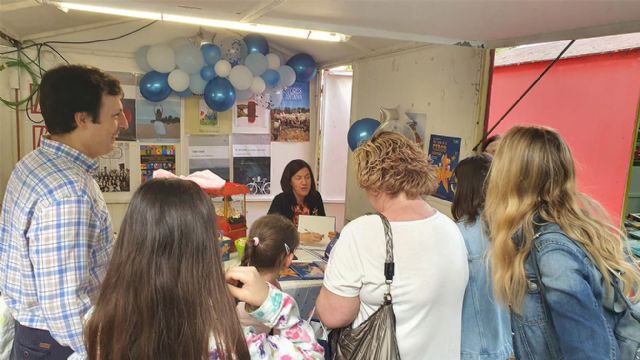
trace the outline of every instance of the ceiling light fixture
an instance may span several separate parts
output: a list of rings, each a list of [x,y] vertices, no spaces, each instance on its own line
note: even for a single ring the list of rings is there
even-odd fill
[[[73,10],[83,11],[139,18],[165,21],[233,30],[291,37],[312,40],[316,40],[334,42],[343,42],[348,40],[349,36],[344,34],[332,32],[312,30],[307,29],[249,23],[178,15],[156,12],[141,11],[110,7],[89,5],[67,2],[53,2],[57,7],[64,11]]]

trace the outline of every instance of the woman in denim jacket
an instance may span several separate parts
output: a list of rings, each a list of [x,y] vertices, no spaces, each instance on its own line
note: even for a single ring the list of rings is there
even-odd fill
[[[462,160],[457,166],[454,172],[457,180],[457,186],[452,205],[452,214],[463,236],[468,253],[469,275],[469,281],[465,291],[462,316],[461,360],[507,360],[512,353],[511,328],[509,317],[509,312],[498,304],[493,295],[487,255],[489,243],[480,214],[485,202],[484,184],[491,162],[491,155],[481,154]]]
[[[613,296],[609,282],[613,271],[626,292],[639,286],[640,280],[637,270],[625,261],[620,231],[608,221],[608,217],[598,204],[576,190],[574,163],[569,149],[556,131],[539,127],[514,127],[504,136],[492,163],[488,179],[485,212],[493,244],[490,257],[492,269],[494,289],[497,299],[511,306],[515,356],[520,360],[591,359],[619,359],[620,355],[613,328],[618,316],[603,308],[604,297]],[[531,255],[536,255],[542,283],[538,283]]]

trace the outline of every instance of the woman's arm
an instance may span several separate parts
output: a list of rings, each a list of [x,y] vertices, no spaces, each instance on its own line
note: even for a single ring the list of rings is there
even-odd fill
[[[589,271],[582,256],[569,247],[559,244],[554,244],[541,251],[538,258],[541,280],[545,287],[545,297],[551,316],[553,325],[558,335],[560,348],[566,360],[610,359],[616,350],[617,344],[614,338],[610,336],[610,329],[604,316],[602,306],[596,299],[589,281],[590,276]]]
[[[346,326],[350,324],[356,319],[360,306],[360,302],[359,297],[346,297],[335,294],[323,286],[318,297],[316,304],[316,312],[324,325],[330,328],[338,328]]]

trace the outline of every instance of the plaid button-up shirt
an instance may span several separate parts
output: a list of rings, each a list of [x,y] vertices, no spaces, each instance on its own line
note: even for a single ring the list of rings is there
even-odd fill
[[[91,174],[97,169],[98,163],[73,148],[49,139],[43,139],[41,147],[32,152],[17,164],[8,183],[0,217],[0,289],[15,319],[25,326],[48,330],[59,343],[71,347],[76,353],[69,359],[86,357],[82,334],[83,318],[97,295],[110,258],[113,239],[110,217],[100,190]]]

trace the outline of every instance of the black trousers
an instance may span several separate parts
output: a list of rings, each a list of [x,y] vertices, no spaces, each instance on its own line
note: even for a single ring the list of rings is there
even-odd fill
[[[38,360],[42,359],[51,360],[66,360],[74,351],[69,347],[60,345],[51,335],[49,331],[27,327],[20,324],[19,322],[15,321],[15,337],[12,352],[11,360]]]

